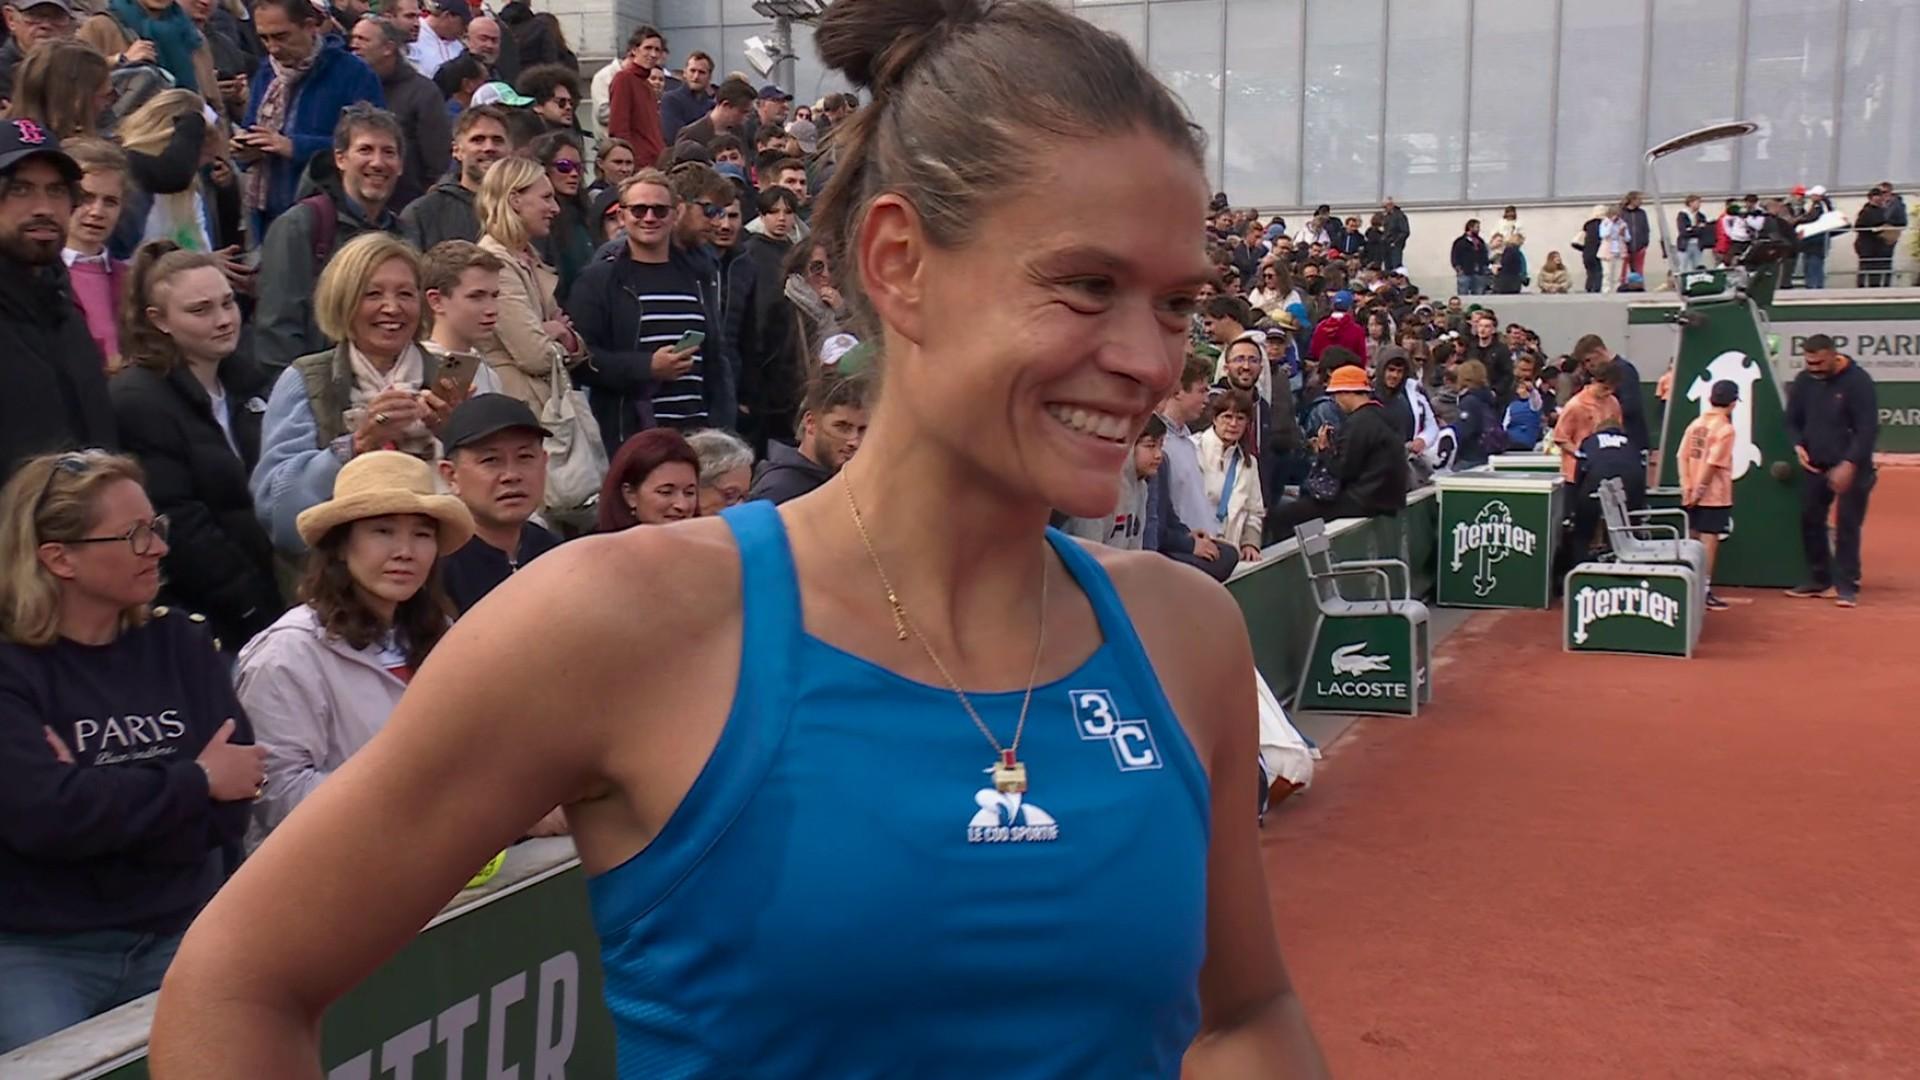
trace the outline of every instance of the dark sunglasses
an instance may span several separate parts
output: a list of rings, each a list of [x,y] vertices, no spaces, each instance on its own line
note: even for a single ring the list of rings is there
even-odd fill
[[[560,159],[551,163],[549,167],[563,175],[571,175],[584,171],[582,163],[568,159]]]
[[[710,220],[718,219],[726,213],[728,207],[705,202],[698,203],[704,216]]]
[[[638,219],[644,219],[649,217],[665,219],[672,215],[674,207],[670,205],[658,204],[638,203],[634,204],[623,204],[622,208],[629,214]]]

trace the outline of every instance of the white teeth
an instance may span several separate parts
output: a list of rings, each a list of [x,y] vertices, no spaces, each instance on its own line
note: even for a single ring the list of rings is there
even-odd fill
[[[1082,408],[1051,405],[1046,408],[1050,415],[1072,430],[1111,442],[1125,443],[1130,427],[1130,421],[1127,417],[1101,412],[1091,412]]]

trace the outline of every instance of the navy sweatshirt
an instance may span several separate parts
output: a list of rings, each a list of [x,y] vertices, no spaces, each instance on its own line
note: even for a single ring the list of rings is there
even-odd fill
[[[159,616],[102,647],[62,640],[42,648],[0,642],[0,932],[57,934],[109,929],[169,934],[183,930],[236,865],[250,802],[212,802],[207,777],[194,760],[228,717],[236,721],[233,743],[253,743],[252,730],[235,695],[226,667],[203,628],[179,613]],[[60,761],[46,734],[50,728],[75,759],[71,765]]]
[[[1826,379],[1802,370],[1790,385],[1787,406],[1787,427],[1794,444],[1804,448],[1815,466],[1825,470],[1843,462],[1852,462],[1859,468],[1870,470],[1877,437],[1878,419],[1876,390],[1873,378],[1851,359],[1842,371]]]

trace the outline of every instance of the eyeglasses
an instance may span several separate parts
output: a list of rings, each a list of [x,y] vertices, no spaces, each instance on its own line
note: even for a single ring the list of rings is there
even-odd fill
[[[726,213],[727,207],[703,201],[697,204],[706,218],[710,220],[718,219]]]
[[[633,217],[641,219],[652,217],[664,220],[672,215],[674,209],[673,205],[659,204],[636,203],[634,204],[623,204],[622,208]]]
[[[827,262],[823,260],[816,260],[808,263],[806,269],[809,274],[823,274],[828,272],[829,266]]]
[[[572,175],[583,170],[582,163],[569,159],[560,159],[551,163],[549,167],[561,175]]]
[[[556,95],[549,99],[552,104],[556,105],[565,110],[572,110],[575,106],[575,101],[570,97]]]
[[[163,514],[148,521],[138,522],[122,534],[103,537],[88,537],[58,542],[69,544],[93,544],[127,542],[135,556],[144,557],[153,554],[157,542],[166,543],[170,529],[169,519]]]

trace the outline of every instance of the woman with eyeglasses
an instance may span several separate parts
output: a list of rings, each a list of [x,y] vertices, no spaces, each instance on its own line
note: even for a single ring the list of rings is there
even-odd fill
[[[438,493],[432,468],[420,459],[395,452],[378,451],[357,457],[337,474],[332,498],[301,513],[298,530],[310,548],[299,586],[299,603],[250,641],[240,653],[236,674],[239,697],[253,720],[265,753],[265,789],[256,804],[247,845],[253,848],[384,726],[410,680],[452,624],[453,610],[441,583],[440,560],[460,549],[474,534],[472,515],[457,497]]]
[[[733,433],[717,429],[707,429],[689,434],[686,439],[698,458],[698,516],[710,516],[746,501],[753,480],[754,452],[751,446]]]
[[[143,473],[131,458],[94,451],[32,458],[0,491],[0,1055],[157,989],[187,926],[237,864],[249,807],[263,783],[262,755],[221,660],[198,619],[154,607],[169,528],[142,490]]]
[[[241,317],[232,288],[214,256],[180,249],[165,240],[141,247],[130,271],[130,287],[122,312],[122,335],[128,367],[108,384],[123,448],[140,460],[146,472],[148,495],[173,524],[175,544],[163,561],[162,600],[208,617],[216,639],[234,652],[285,609],[273,575],[273,548],[256,514],[248,479],[260,456],[261,424],[269,383],[250,357],[239,351]]]
[[[553,371],[556,362],[570,366],[585,358],[586,350],[556,298],[558,274],[541,256],[537,247],[549,237],[560,209],[547,169],[530,158],[508,157],[492,165],[476,197],[475,206],[483,234],[478,245],[503,261],[497,321],[493,332],[479,342],[482,355],[498,377],[502,392],[526,402],[538,415],[554,392]]]
[[[529,145],[529,153],[545,167],[559,211],[539,249],[558,275],[555,299],[567,297],[575,279],[591,258],[597,244],[589,229],[590,201],[584,186],[586,165],[579,137],[571,131],[555,130],[539,136]]]

